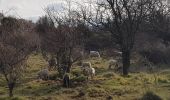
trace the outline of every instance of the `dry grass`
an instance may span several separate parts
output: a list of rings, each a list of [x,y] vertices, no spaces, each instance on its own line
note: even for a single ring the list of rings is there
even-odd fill
[[[28,64],[29,66],[26,73],[24,78],[21,82],[15,89],[14,93],[16,97],[14,98],[8,98],[7,95],[7,89],[5,85],[5,82],[2,76],[0,78],[0,100],[104,100],[109,96],[113,97],[114,99],[112,100],[134,100],[139,98],[145,93],[148,91],[152,91],[157,94],[165,100],[169,100],[170,98],[169,93],[170,95],[170,70],[166,70],[162,71],[158,74],[136,73],[132,73],[127,77],[122,76],[118,74],[116,74],[112,71],[107,70],[108,66],[107,61],[106,59],[88,59],[85,61],[89,61],[93,64],[92,65],[96,70],[96,75],[94,79],[89,81],[88,83],[84,82],[80,84],[76,85],[73,84],[73,87],[68,89],[64,88],[62,88],[61,83],[62,85],[61,81],[53,80],[45,81],[37,80],[36,77],[37,72],[42,68],[46,67],[47,63],[43,60],[41,55],[31,55],[29,59],[28,60]],[[81,74],[80,71],[80,67],[74,66],[73,70],[73,74]],[[156,80],[155,78],[154,76],[156,76]]]

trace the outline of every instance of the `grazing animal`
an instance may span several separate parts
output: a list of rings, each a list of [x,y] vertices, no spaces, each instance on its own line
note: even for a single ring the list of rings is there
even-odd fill
[[[92,77],[92,80],[95,75],[95,68],[91,67],[90,71],[91,69],[90,73],[91,71],[91,79]]]
[[[83,73],[86,77],[87,75],[87,80],[88,80],[90,76],[92,80],[93,79],[95,75],[95,69],[92,67],[86,67],[84,68],[83,69]]]
[[[110,61],[109,59],[109,64],[108,69],[111,69],[112,65],[113,66],[115,70],[118,66],[118,61],[113,59],[112,59]]]
[[[49,76],[49,74],[48,69],[43,69],[39,71],[38,74],[38,79],[47,80],[48,80]]]
[[[95,57],[100,58],[100,53],[97,51],[90,51],[90,57]]]

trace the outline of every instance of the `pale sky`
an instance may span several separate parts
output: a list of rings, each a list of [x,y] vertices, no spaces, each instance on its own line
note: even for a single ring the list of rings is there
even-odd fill
[[[63,1],[68,1],[66,0],[0,0],[0,13],[2,13],[7,16],[10,15],[17,17],[21,17],[22,18],[31,20],[35,21],[40,17],[44,15],[45,15],[45,11],[42,9],[48,8],[46,7],[50,8],[55,7],[55,11],[56,9],[60,11],[62,7],[63,3]],[[70,0],[72,1],[71,6],[73,6],[79,2],[79,4],[84,5],[84,3],[82,2],[94,1],[96,0]]]
[[[44,11],[43,8],[46,8],[48,6],[55,5],[59,7],[62,4],[60,3],[64,0],[60,1],[62,0],[0,0],[0,11],[2,12],[6,15],[12,15],[17,17],[21,16],[20,17],[27,19],[33,19],[31,18],[35,19],[38,18],[46,13]]]

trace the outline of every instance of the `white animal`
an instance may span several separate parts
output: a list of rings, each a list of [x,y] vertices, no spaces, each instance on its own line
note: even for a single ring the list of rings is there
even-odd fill
[[[91,67],[91,72],[90,70],[91,74],[92,79],[95,75],[95,68]]]
[[[91,67],[86,67],[84,68],[83,69],[83,73],[86,77],[87,75],[87,80],[88,80],[90,76],[92,80],[93,79],[95,75],[95,68]]]
[[[116,68],[118,67],[118,61],[113,59],[112,59],[110,60],[109,61],[109,67],[107,68],[111,69],[112,65],[115,69]]]
[[[100,53],[97,51],[90,51],[90,57],[96,57],[100,58]]]
[[[48,80],[49,74],[48,69],[43,69],[39,71],[38,74],[38,79],[47,80]]]

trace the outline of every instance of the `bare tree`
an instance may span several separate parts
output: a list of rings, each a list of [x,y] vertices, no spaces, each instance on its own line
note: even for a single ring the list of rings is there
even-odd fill
[[[81,9],[82,16],[89,24],[98,28],[107,31],[105,32],[110,32],[115,43],[119,45],[119,48],[122,52],[123,74],[125,75],[128,75],[128,70],[130,66],[130,58],[133,47],[134,46],[135,36],[139,31],[141,23],[147,16],[150,10],[150,8],[155,0],[104,0],[93,2],[94,0],[90,0],[93,1],[86,7],[82,6]]]
[[[150,30],[149,30],[151,34],[156,34],[154,35],[162,39],[162,42],[167,46],[169,45],[170,37],[170,12],[169,6],[161,0],[159,0],[155,3],[158,5],[155,5],[152,9],[152,13],[150,13],[149,23],[145,22],[149,25],[145,25],[150,27]]]
[[[4,17],[1,22],[0,31],[0,74],[2,74],[5,78],[6,79],[9,90],[9,96],[12,97],[13,95],[13,90],[16,84],[16,83],[22,76],[26,66],[25,66],[27,58],[36,47],[35,42],[37,40],[33,34],[32,28],[31,24],[25,21],[10,17]]]
[[[57,60],[57,69],[63,78],[64,73],[70,73],[71,68],[72,64],[81,58],[81,33],[79,25],[79,23],[77,20],[78,18],[77,13],[72,10],[71,11],[71,6],[67,1],[68,5],[68,10],[66,7],[64,13],[62,12],[58,12],[54,10],[50,9],[46,9],[47,16],[43,19],[44,21],[44,23],[41,19],[42,22],[39,21],[37,25],[39,28],[40,30],[38,31],[42,33],[41,35],[40,33],[41,41],[41,49],[52,56],[56,56],[55,57]],[[40,29],[40,26],[43,25],[43,28]],[[41,30],[46,30],[44,31]]]

